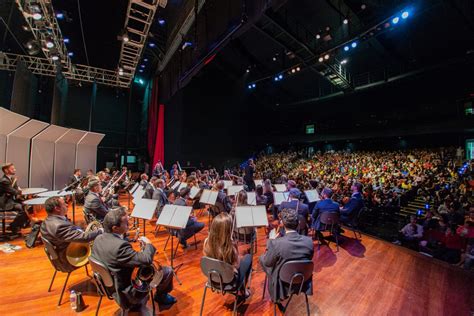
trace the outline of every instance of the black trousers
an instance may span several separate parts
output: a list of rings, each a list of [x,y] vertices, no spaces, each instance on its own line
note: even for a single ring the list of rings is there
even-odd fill
[[[15,203],[11,211],[13,211],[17,212],[17,214],[15,218],[11,224],[10,223],[10,228],[13,233],[15,233],[19,231],[27,222],[28,221],[28,217],[25,211],[20,203]]]
[[[156,288],[156,292],[154,298],[156,300],[157,300],[162,296],[172,291],[173,289],[173,274],[171,268],[166,266],[167,267],[163,266],[162,268],[163,274],[163,278],[159,285]]]

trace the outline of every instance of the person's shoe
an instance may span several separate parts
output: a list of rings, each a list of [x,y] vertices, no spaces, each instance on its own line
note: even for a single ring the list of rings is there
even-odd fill
[[[156,294],[154,300],[160,304],[165,305],[171,305],[177,302],[176,298],[172,296],[169,294],[164,294],[157,296]]]
[[[285,312],[285,308],[282,303],[279,302],[277,303],[276,304],[280,312],[284,313]]]
[[[182,248],[183,249],[187,249],[188,247],[188,245],[186,241],[183,242],[185,243],[181,242],[180,243],[180,244]]]
[[[399,240],[395,240],[397,241],[391,242],[396,245],[401,245],[401,242]]]

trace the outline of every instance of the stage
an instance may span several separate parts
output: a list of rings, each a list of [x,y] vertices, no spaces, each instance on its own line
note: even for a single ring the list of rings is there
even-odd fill
[[[311,315],[470,315],[474,312],[474,276],[456,267],[437,261],[401,247],[364,235],[361,242],[356,242],[351,231],[346,231],[346,237],[338,253],[334,244],[322,246],[319,253],[315,242],[314,296],[309,297]],[[95,287],[82,268],[72,273],[61,306],[56,307],[66,275],[59,272],[49,294],[47,290],[54,271],[44,252],[42,245],[29,249],[25,247],[23,240],[15,240],[13,244],[23,246],[21,250],[10,254],[0,253],[0,279],[2,286],[0,293],[0,315],[75,315],[69,304],[69,291],[73,289],[82,293],[87,308],[78,315],[95,315],[98,298]],[[206,278],[201,273],[199,264],[202,253],[202,244],[207,235],[208,221],[207,213],[203,212],[199,218],[206,223],[206,228],[197,235],[198,244],[196,251],[192,239],[189,248],[183,251],[180,247],[174,264],[183,263],[183,267],[177,273],[182,285],[174,281],[174,289],[171,293],[179,301],[169,309],[161,309],[159,315],[198,315]],[[254,258],[250,299],[239,308],[239,314],[254,315],[273,315],[273,307],[267,295],[262,301],[264,275],[258,263],[258,256],[265,251],[265,238],[263,228],[258,233],[258,251]],[[208,291],[204,311],[205,315],[231,315],[233,296],[229,295],[224,296]],[[147,222],[146,233],[158,250],[157,257],[163,265],[168,265],[169,245],[165,256],[163,249],[167,234],[162,230],[155,238],[152,225]],[[294,298],[286,315],[305,315],[304,296]],[[99,315],[118,315],[118,305],[104,297]],[[77,221],[82,223],[82,214],[81,207],[76,211]]]

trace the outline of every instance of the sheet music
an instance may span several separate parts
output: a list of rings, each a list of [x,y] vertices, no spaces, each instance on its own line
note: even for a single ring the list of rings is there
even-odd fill
[[[274,184],[275,188],[277,192],[283,192],[287,191],[287,188],[285,184]]]
[[[233,185],[233,181],[231,180],[223,180],[224,184],[224,189],[229,189],[227,188]]]
[[[195,198],[200,191],[200,189],[194,186],[192,188],[191,186],[190,193],[190,198],[193,199]]]
[[[218,195],[218,191],[215,191],[204,189],[200,199],[200,203],[215,205]]]
[[[253,227],[253,223],[252,208],[251,206],[237,206],[235,215],[236,219],[236,226],[237,228],[246,227]]]
[[[227,190],[227,195],[230,196],[237,195],[235,194],[242,190],[243,190],[243,185],[237,185],[233,186],[230,186]]]
[[[129,192],[133,194],[140,184],[138,181],[136,184],[135,182],[135,184],[131,189]]]
[[[256,193],[254,192],[247,192],[247,203],[250,205],[255,205],[255,206],[257,205],[256,200]]]
[[[173,190],[175,190],[180,186],[181,182],[177,181],[171,186],[172,191]]]
[[[264,227],[268,226],[268,219],[265,206],[263,205],[259,205],[261,206],[253,206],[252,209],[253,223],[254,227],[260,227],[264,226]]]
[[[156,224],[157,225],[169,226],[170,223],[176,209],[176,206],[174,205],[166,204],[168,205],[164,205],[164,206],[159,217],[158,218]]]
[[[143,194],[144,196],[145,191],[141,186],[132,194],[133,200],[134,198],[134,203],[136,203],[135,201],[142,199]]]
[[[256,179],[255,181],[254,179],[255,186],[262,185],[263,187],[263,180],[261,179]]]
[[[279,205],[283,202],[288,200],[288,196],[287,192],[275,192],[273,193],[274,197],[274,205],[278,206]]]
[[[171,205],[168,204],[163,207],[161,214],[158,219],[156,225],[161,225],[166,227],[177,228],[181,229],[186,227],[192,208],[191,206],[187,206]]]
[[[178,192],[182,189],[187,187],[189,185],[187,183],[183,182],[181,182],[178,188]]]
[[[149,220],[152,218],[154,213],[157,206],[158,200],[146,199],[140,199],[136,203],[131,215],[133,217]]]
[[[318,192],[315,188],[314,190],[310,190],[304,191],[305,194],[307,198],[309,203],[316,202],[321,200]]]

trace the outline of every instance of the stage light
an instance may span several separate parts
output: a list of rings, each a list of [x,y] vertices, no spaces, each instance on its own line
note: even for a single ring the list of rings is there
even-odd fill
[[[248,89],[252,89],[252,85],[248,85]]]
[[[318,60],[319,62],[323,62],[324,60],[323,56],[322,58],[321,56]]]
[[[24,31],[29,31],[29,27],[27,25],[23,25],[22,27]]]
[[[56,18],[60,20],[62,20],[64,18],[64,14],[62,12],[58,12],[57,14],[56,12]]]
[[[362,10],[365,10],[366,8],[366,4],[362,4],[361,7]]]
[[[298,72],[301,70],[300,67],[297,67],[296,70]]]
[[[351,45],[352,48],[356,48],[358,44],[356,43],[358,42],[353,42]]]
[[[405,19],[409,17],[409,12],[408,11],[404,11],[401,16],[403,20],[404,19]]]
[[[68,52],[68,56],[71,57],[75,56],[74,55],[74,53],[72,52]]]
[[[296,71],[297,70],[293,69],[292,68],[291,73],[295,73]]]
[[[342,65],[347,64],[348,60],[347,62],[347,59],[345,59],[341,61],[340,64]]]
[[[347,25],[349,21],[348,20],[346,17],[343,21],[343,24]]]
[[[346,45],[344,48],[344,51],[349,51],[350,47]]]
[[[69,38],[65,38],[64,37],[63,42],[67,44],[68,43],[70,42]]]
[[[143,69],[139,69],[139,72],[142,73],[145,71]]]
[[[27,46],[28,49],[32,49],[33,47],[34,46],[30,43],[28,43]]]
[[[56,55],[54,55],[51,57],[53,61],[55,61],[59,60],[59,57]]]
[[[399,16],[395,17],[392,19],[392,23],[395,24],[397,24],[399,21],[399,17],[397,17]]]
[[[246,73],[249,73],[250,71],[250,69],[248,67],[246,70]]]
[[[252,88],[255,88],[256,86],[256,84],[254,82],[252,85]]]
[[[318,33],[316,36],[316,39],[320,39],[321,37],[322,36]]]
[[[163,19],[159,19],[158,21],[159,25],[164,25],[165,24],[165,20]]]
[[[124,33],[122,37],[122,39],[124,42],[128,42],[129,41],[129,37],[127,33]]]
[[[327,53],[324,57],[325,60],[328,60],[330,57],[329,53],[328,55]]]
[[[47,40],[46,43],[46,47],[49,48],[49,49],[54,47],[54,43],[50,40]]]
[[[139,79],[138,82],[139,83],[142,85],[144,84],[144,80],[143,79]]]
[[[186,41],[182,46],[182,50],[187,49],[185,48],[190,47],[192,46],[192,42]]]
[[[283,79],[283,75],[281,74],[278,76],[279,80]]]
[[[119,71],[118,72],[120,76],[124,75],[124,72],[122,67],[119,67]]]
[[[149,47],[153,48],[157,45],[154,43],[150,42],[149,45]]]
[[[42,19],[42,15],[39,13],[35,13],[32,15],[33,19],[37,21]]]
[[[279,80],[277,75],[275,78],[274,76],[274,81],[278,81]]]
[[[145,68],[145,65],[143,64],[139,67],[144,68]]]
[[[144,58],[144,62],[148,62],[148,59],[146,58]]]

